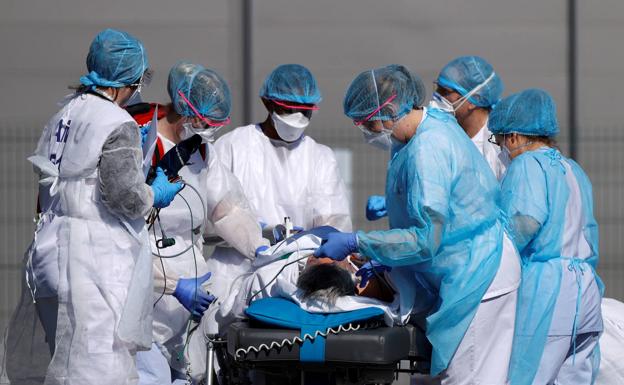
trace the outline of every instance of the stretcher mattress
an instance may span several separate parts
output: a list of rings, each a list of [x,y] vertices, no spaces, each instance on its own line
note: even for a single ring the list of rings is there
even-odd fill
[[[355,364],[387,365],[402,360],[412,359],[418,361],[428,361],[431,353],[431,349],[422,330],[412,325],[400,327],[380,327],[329,334],[326,339],[325,361]],[[227,341],[228,353],[238,361],[266,362],[271,361],[299,361],[300,353],[300,346],[296,343],[291,345],[285,344],[279,349],[275,347],[269,350],[261,349],[259,353],[250,350],[248,354],[241,355],[239,349],[246,349],[251,346],[258,347],[263,344],[269,346],[275,341],[292,340],[300,335],[300,330],[283,329],[272,327],[267,328],[251,326],[249,322],[239,322],[233,324],[229,327]]]

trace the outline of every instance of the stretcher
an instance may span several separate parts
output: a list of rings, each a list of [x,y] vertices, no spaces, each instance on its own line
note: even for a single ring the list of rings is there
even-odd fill
[[[303,333],[303,329],[280,326],[280,322],[267,322],[250,317],[251,319],[229,325],[226,339],[211,339],[208,345],[207,373],[213,373],[215,358],[220,368],[220,383],[239,385],[255,383],[261,377],[264,384],[390,384],[401,372],[427,374],[430,366],[431,347],[426,338],[423,328],[415,324],[387,327],[378,317],[369,317],[363,320],[355,320],[312,332]],[[207,376],[209,384],[215,383],[213,376]]]

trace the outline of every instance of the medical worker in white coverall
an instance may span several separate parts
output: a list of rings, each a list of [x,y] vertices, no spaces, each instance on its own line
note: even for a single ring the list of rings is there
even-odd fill
[[[140,132],[137,124],[122,107],[141,88],[148,66],[145,50],[139,41],[125,32],[107,29],[98,34],[92,42],[87,59],[88,74],[80,78],[81,86],[77,92],[64,100],[62,107],[46,125],[31,160],[40,174],[40,197],[41,219],[39,231],[51,225],[54,231],[46,231],[38,237],[42,245],[53,246],[32,252],[33,275],[49,286],[46,291],[58,293],[58,316],[41,317],[45,320],[56,320],[56,346],[45,380],[45,385],[132,384],[138,380],[134,357],[137,350],[148,349],[151,344],[152,310],[152,277],[151,260],[144,217],[152,207],[165,208],[183,186],[179,183],[170,183],[160,169],[151,187],[146,184],[141,165],[142,157]]]
[[[154,346],[150,352],[140,352],[137,357],[141,385],[171,383],[172,377],[171,366],[174,378],[185,378],[186,364],[182,354],[185,347],[186,333],[191,315],[199,319],[215,297],[208,292],[213,290],[210,280],[211,274],[203,257],[203,234],[208,227],[246,258],[253,260],[256,249],[270,242],[263,239],[261,229],[256,217],[252,212],[238,180],[220,162],[212,144],[215,132],[230,122],[231,97],[228,85],[219,74],[200,65],[181,61],[169,71],[168,88],[171,104],[157,107],[160,117],[157,122],[158,133],[155,162],[182,141],[196,135],[200,135],[202,143],[179,173],[186,186],[168,207],[160,211],[158,222],[150,233],[152,254],[154,258],[155,299],[153,331]],[[156,104],[145,104],[128,107],[128,111],[136,111],[144,107],[146,112],[135,117],[146,116],[147,126],[151,123]],[[162,249],[162,239],[175,239],[174,245]]]
[[[266,120],[258,124],[252,124],[234,129],[217,140],[215,146],[221,161],[238,179],[259,221],[265,226],[272,227],[284,222],[284,217],[289,217],[295,227],[307,229],[328,224],[343,231],[350,231],[352,225],[346,191],[334,154],[330,148],[317,142],[305,133],[321,99],[321,95],[314,77],[308,69],[298,64],[286,64],[279,66],[268,75],[261,88],[260,97],[268,112]],[[232,248],[217,247],[208,264],[209,270],[213,272],[213,286],[218,288],[217,298],[230,292],[230,286],[235,278],[251,268],[249,259]]]

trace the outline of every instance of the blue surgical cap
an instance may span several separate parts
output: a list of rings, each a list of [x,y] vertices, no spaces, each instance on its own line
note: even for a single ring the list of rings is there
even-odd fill
[[[176,112],[183,116],[196,116],[193,110],[180,95],[179,90],[183,93],[184,97],[189,100],[202,116],[212,120],[221,121],[225,120],[230,116],[231,102],[230,90],[225,80],[217,73],[200,65],[187,62],[179,62],[170,70],[168,80],[168,92]]]
[[[348,89],[344,98],[343,107],[345,115],[355,121],[359,121],[369,118],[369,120],[393,120],[401,118],[414,108],[422,106],[426,92],[425,87],[421,79],[402,65],[394,64],[379,68],[362,72],[354,79]],[[373,113],[381,107],[378,112]],[[384,103],[388,104],[382,107]]]
[[[550,95],[545,91],[540,89],[529,89],[512,95],[504,99],[496,105],[490,114],[488,124],[490,131],[495,134],[519,133],[520,134],[534,136],[545,136],[550,137],[559,134],[559,128],[556,115],[556,106],[554,101]]]
[[[91,43],[86,62],[89,73],[79,79],[82,85],[89,87],[94,87],[98,86],[119,88],[136,83],[148,68],[148,60],[144,47],[140,41],[126,32],[111,29],[107,29],[100,32]]]
[[[444,67],[439,74],[436,83],[445,88],[458,92],[460,95],[465,96],[472,90],[482,84],[493,75],[491,79],[477,91],[468,98],[471,103],[479,107],[491,108],[500,100],[504,87],[501,79],[494,71],[493,67],[483,58],[476,56],[462,56],[453,60]]]
[[[285,64],[277,67],[266,78],[261,88],[259,96],[265,99],[285,101],[304,104],[318,104],[322,98],[316,80],[310,71],[304,66],[297,64]]]

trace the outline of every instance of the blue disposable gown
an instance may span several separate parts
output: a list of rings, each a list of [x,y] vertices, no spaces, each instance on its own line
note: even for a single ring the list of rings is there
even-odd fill
[[[522,281],[519,291],[516,325],[509,376],[512,385],[531,384],[537,371],[552,322],[562,279],[562,258],[566,266],[577,269],[579,263],[590,266],[589,271],[594,273],[601,295],[604,291],[604,286],[595,272],[598,261],[598,226],[593,215],[592,187],[589,179],[577,163],[562,156],[557,150],[544,147],[540,150],[525,152],[513,160],[502,182],[502,206],[509,220],[513,239],[522,257]],[[566,170],[572,171],[579,190],[582,209],[581,227],[583,232],[581,241],[571,245],[564,232],[570,219],[566,219],[566,209],[570,195],[570,189],[566,176]],[[572,335],[573,325],[569,325],[567,334]]]
[[[501,259],[503,232],[498,204],[499,186],[486,161],[451,115],[436,109],[428,109],[414,137],[402,148],[394,147],[387,174],[386,192],[390,231],[357,232],[359,252],[386,265],[412,270],[414,274],[413,287],[400,287],[401,295],[416,291],[415,308],[422,307],[421,299],[434,297],[426,320],[427,336],[433,347],[431,373],[435,376],[447,367],[472,320],[483,297],[496,275]]]

